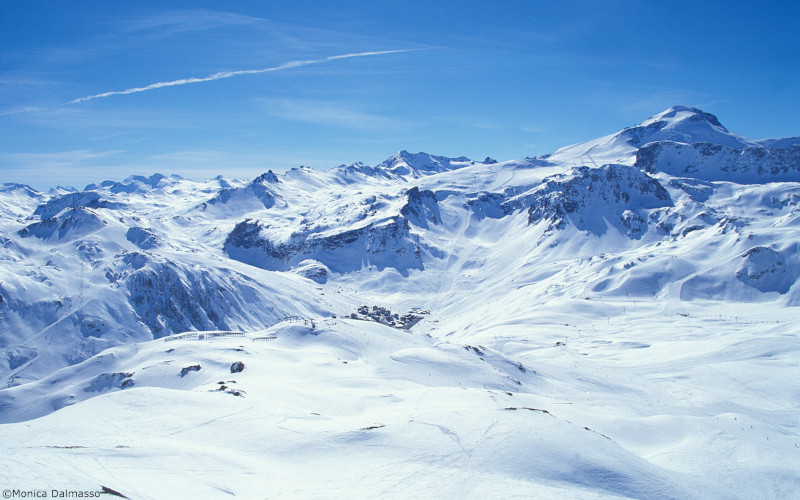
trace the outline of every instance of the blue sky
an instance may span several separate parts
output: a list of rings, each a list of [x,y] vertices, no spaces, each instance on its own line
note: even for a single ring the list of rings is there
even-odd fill
[[[604,135],[639,122],[675,104],[692,105],[717,115],[730,130],[754,139],[799,135],[800,4],[792,2],[535,1],[290,1],[171,2],[165,1],[7,1],[0,3],[0,182],[23,182],[41,189],[61,184],[82,187],[91,182],[157,172],[204,180],[217,175],[249,179],[268,169],[281,170],[301,165],[323,168],[359,161],[374,165],[402,149],[451,156],[505,160],[549,153],[560,147]]]

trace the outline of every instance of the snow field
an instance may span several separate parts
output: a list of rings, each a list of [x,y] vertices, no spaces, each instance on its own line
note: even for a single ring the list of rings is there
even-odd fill
[[[14,487],[96,489],[103,485],[134,498],[262,497],[653,498],[792,498],[800,495],[800,354],[798,350],[800,178],[800,139],[751,141],[726,130],[713,115],[681,105],[616,134],[565,148],[549,156],[496,163],[401,152],[376,167],[353,163],[321,172],[303,166],[279,176],[269,171],[250,182],[215,179],[204,183],[157,175],[45,193],[7,184],[0,189],[0,388],[0,480]],[[344,318],[364,307],[423,317],[410,331]],[[198,337],[210,329],[243,332],[239,337]],[[159,339],[188,331],[198,338]]]
[[[107,486],[134,498],[218,496],[225,492],[246,497],[262,496],[341,497],[355,495],[402,497],[424,495],[453,497],[462,496],[558,497],[568,491],[592,498],[622,496],[642,498],[686,497],[699,488],[709,488],[701,479],[656,467],[599,433],[570,418],[539,388],[561,384],[531,369],[522,370],[498,353],[436,343],[433,339],[371,323],[345,320],[316,331],[297,325],[279,326],[261,333],[277,337],[273,341],[253,342],[248,338],[160,341],[133,345],[99,355],[115,361],[105,368],[133,374],[133,387],[114,390],[38,419],[0,427],[6,453],[2,459],[7,482],[16,477],[38,477],[46,488]],[[43,382],[78,394],[86,380],[64,374]],[[246,393],[243,398],[218,390],[221,381]],[[244,363],[244,371],[230,374],[230,365],[237,360]],[[180,375],[180,368],[196,364],[203,368]]]

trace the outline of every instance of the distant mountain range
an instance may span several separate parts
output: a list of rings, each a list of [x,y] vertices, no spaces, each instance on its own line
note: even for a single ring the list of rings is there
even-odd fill
[[[322,170],[300,167],[278,175],[270,171],[250,181],[217,178],[203,182],[159,174],[45,192],[6,183],[0,189],[0,422],[18,422],[46,415],[65,407],[88,422],[105,412],[123,419],[127,406],[170,405],[167,393],[134,390],[147,387],[174,391],[176,404],[192,408],[210,391],[250,398],[276,429],[291,429],[326,448],[383,435],[375,446],[403,447],[402,432],[417,446],[478,446],[464,421],[452,429],[431,400],[408,387],[447,387],[445,400],[455,402],[469,389],[468,410],[488,425],[480,431],[503,446],[487,461],[510,469],[461,464],[489,482],[492,477],[519,494],[535,483],[556,497],[562,493],[662,498],[691,496],[729,498],[765,491],[758,477],[782,477],[766,497],[782,496],[798,486],[796,418],[779,412],[798,403],[791,371],[798,356],[795,308],[800,304],[800,137],[754,141],[728,131],[714,115],[678,105],[620,132],[531,159],[477,161],[402,151],[374,167],[358,163]],[[342,393],[378,411],[375,422],[331,416],[332,427],[292,420],[299,407],[307,419],[321,415],[311,403]],[[530,438],[525,414],[563,438],[579,455],[566,455],[555,437]],[[158,426],[175,427],[174,418],[193,422],[197,413],[161,414]],[[408,429],[417,418],[436,420],[433,434]],[[494,496],[487,490],[460,480],[453,491]],[[404,454],[410,474],[418,474],[426,460]],[[535,474],[505,452],[513,449],[537,468]],[[211,332],[230,332],[211,345],[196,342]],[[735,456],[740,466],[711,467],[722,456]],[[334,370],[349,362],[361,375],[348,378]],[[244,384],[253,364],[270,374]],[[387,494],[365,479],[361,493]],[[270,384],[284,373],[292,392]],[[619,427],[620,417],[638,430],[635,438]],[[386,471],[378,475],[394,487],[403,482]],[[59,411],[40,425],[59,429]],[[249,368],[242,375],[227,367],[236,361]],[[133,491],[153,493],[145,483],[131,483]],[[53,434],[43,446],[67,446]],[[321,392],[306,394],[305,375]],[[765,455],[767,472],[750,468]],[[222,410],[208,409],[210,422],[222,418]],[[679,465],[679,455],[706,457]],[[505,438],[513,434],[525,444],[524,450]],[[678,413],[666,401],[682,401]]]
[[[473,273],[491,273],[470,286],[477,295],[490,283],[522,279],[541,270],[520,271],[530,260],[573,267],[578,260],[605,256],[568,281],[558,274],[540,278],[559,284],[560,293],[574,296],[675,293],[685,300],[697,297],[741,301],[773,300],[799,305],[797,231],[800,172],[800,138],[753,141],[729,132],[714,115],[680,105],[615,134],[562,149],[545,157],[499,162],[488,159],[482,162],[402,151],[374,167],[354,163],[323,171],[300,167],[279,175],[269,172],[249,182],[219,178],[201,183],[159,174],[89,185],[83,191],[42,193],[21,185],[4,184],[0,193],[0,241],[4,249],[0,287],[0,372],[10,386],[32,380],[113,346],[192,330],[261,328],[280,317],[302,313],[345,315],[370,296],[386,305],[428,305],[446,299],[454,278],[462,274],[464,244],[504,271],[473,266]],[[339,282],[354,284],[358,292],[321,297],[318,286],[336,287]],[[403,297],[403,289],[432,281],[441,282],[435,292]],[[397,291],[386,297],[370,288],[377,279]]]

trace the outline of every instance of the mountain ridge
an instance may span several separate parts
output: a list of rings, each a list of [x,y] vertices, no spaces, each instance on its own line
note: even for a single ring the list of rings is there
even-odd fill
[[[740,233],[743,218],[725,215],[725,206],[705,207],[714,193],[722,191],[712,183],[726,179],[756,185],[775,181],[800,181],[800,146],[791,139],[751,142],[728,131],[715,116],[692,107],[676,106],[611,136],[563,148],[552,155],[535,159],[479,162],[401,151],[372,168],[362,164],[343,165],[322,172],[304,167],[279,174],[269,171],[250,181],[229,181],[220,177],[205,182],[189,181],[178,176],[132,176],[121,182],[105,181],[86,190],[49,195],[10,185],[2,193],[7,198],[17,192],[25,198],[25,205],[17,197],[3,206],[30,206],[40,202],[22,222],[25,209],[12,215],[0,231],[20,271],[37,242],[55,246],[40,253],[46,270],[39,279],[61,290],[62,304],[78,290],[101,293],[97,282],[88,283],[87,273],[107,276],[104,287],[122,282],[107,277],[126,275],[125,268],[142,257],[145,262],[179,262],[194,252],[262,268],[271,272],[288,272],[301,266],[327,282],[332,273],[345,281],[390,268],[408,278],[409,273],[448,265],[445,257],[457,244],[458,229],[523,214],[537,245],[557,245],[567,228],[608,239],[613,234],[642,244],[718,227]],[[770,207],[781,207],[783,226],[797,209],[796,191],[792,182],[770,196]],[[173,325],[166,333],[203,324],[202,328],[244,326],[226,322],[206,306],[198,309],[221,319],[176,322],[167,317],[151,324],[151,329],[163,323]],[[797,294],[790,285],[777,287],[792,304]],[[594,158],[624,155],[619,162],[597,165]],[[772,269],[790,282],[793,266]],[[10,271],[24,291],[26,278]],[[66,270],[83,277],[77,286]],[[746,273],[747,276],[764,276],[759,270]],[[742,151],[725,144],[745,145]],[[741,256],[758,245],[740,250]],[[703,140],[717,137],[717,145]],[[702,139],[692,143],[674,141]]]
[[[0,478],[10,485],[20,477],[48,477],[48,484],[91,489],[103,485],[133,498],[236,495],[267,496],[425,496],[446,490],[462,497],[503,495],[605,498],[781,498],[800,490],[797,364],[800,354],[796,321],[800,298],[800,139],[751,140],[728,131],[714,115],[678,105],[629,128],[540,157],[496,162],[400,151],[375,167],[357,163],[320,170],[303,167],[242,180],[217,177],[203,182],[158,174],[40,193],[20,184],[0,188],[0,437],[8,453],[0,457]]]

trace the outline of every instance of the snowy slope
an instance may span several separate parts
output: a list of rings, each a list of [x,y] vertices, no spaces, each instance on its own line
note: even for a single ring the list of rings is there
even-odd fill
[[[800,304],[800,139],[750,140],[730,132],[711,114],[679,105],[630,128],[538,158],[482,162],[402,151],[376,166],[352,164],[321,171],[303,167],[246,181],[217,178],[204,183],[157,175],[45,193],[6,184],[0,194],[0,372],[7,388],[0,391],[0,431],[16,458],[5,459],[11,475],[31,466],[50,484],[104,485],[140,497],[159,497],[159,491],[132,471],[169,472],[169,488],[199,495],[288,496],[502,496],[676,498],[783,498],[800,491],[798,308]],[[242,332],[244,336],[164,341],[175,333],[211,331]],[[99,453],[105,468],[85,469]],[[230,374],[234,361],[244,362],[244,372]],[[302,317],[306,326],[282,321],[287,317]],[[78,419],[83,427],[63,432]]]
[[[728,131],[715,116],[698,109],[684,106],[675,106],[648,119],[636,126],[630,127],[611,135],[560,149],[547,157],[551,161],[568,163],[573,162],[596,166],[605,163],[624,163],[630,161],[640,147],[650,143],[667,142],[690,144],[699,143],[708,143],[734,149],[741,149],[757,146],[755,142]]]
[[[328,301],[320,300],[315,284],[293,274],[265,276],[256,269],[225,259],[220,249],[226,225],[208,219],[198,221],[196,205],[216,194],[228,181],[218,180],[202,183],[172,179],[165,185],[162,177],[157,187],[142,188],[138,177],[129,182],[108,184],[101,189],[53,197],[39,206],[27,220],[15,220],[6,226],[4,273],[0,285],[0,320],[6,325],[0,344],[7,360],[3,375],[13,377],[12,384],[42,377],[53,370],[80,361],[113,345],[150,339],[189,330],[225,330],[261,328],[286,315],[311,312],[316,314],[342,308],[328,306]]]
[[[45,478],[41,487],[58,488],[67,485],[89,489],[107,486],[132,498],[219,496],[225,494],[248,497],[280,495],[433,496],[529,495],[533,491],[553,497],[566,494],[627,496],[643,498],[675,498],[710,489],[704,481],[652,465],[601,434],[560,415],[556,402],[538,394],[545,387],[562,384],[549,376],[528,370],[483,347],[462,348],[376,324],[344,320],[310,326],[288,322],[247,337],[152,342],[113,349],[77,366],[59,371],[26,392],[18,386],[15,420],[53,411],[51,407],[99,393],[106,394],[29,423],[0,426],[4,446],[12,452],[3,458],[4,470],[15,470],[24,454],[41,463],[27,473]],[[89,424],[100,411],[106,424],[98,428]],[[197,468],[214,473],[197,475]],[[176,454],[186,463],[174,464]],[[90,463],[100,456],[100,466]]]

